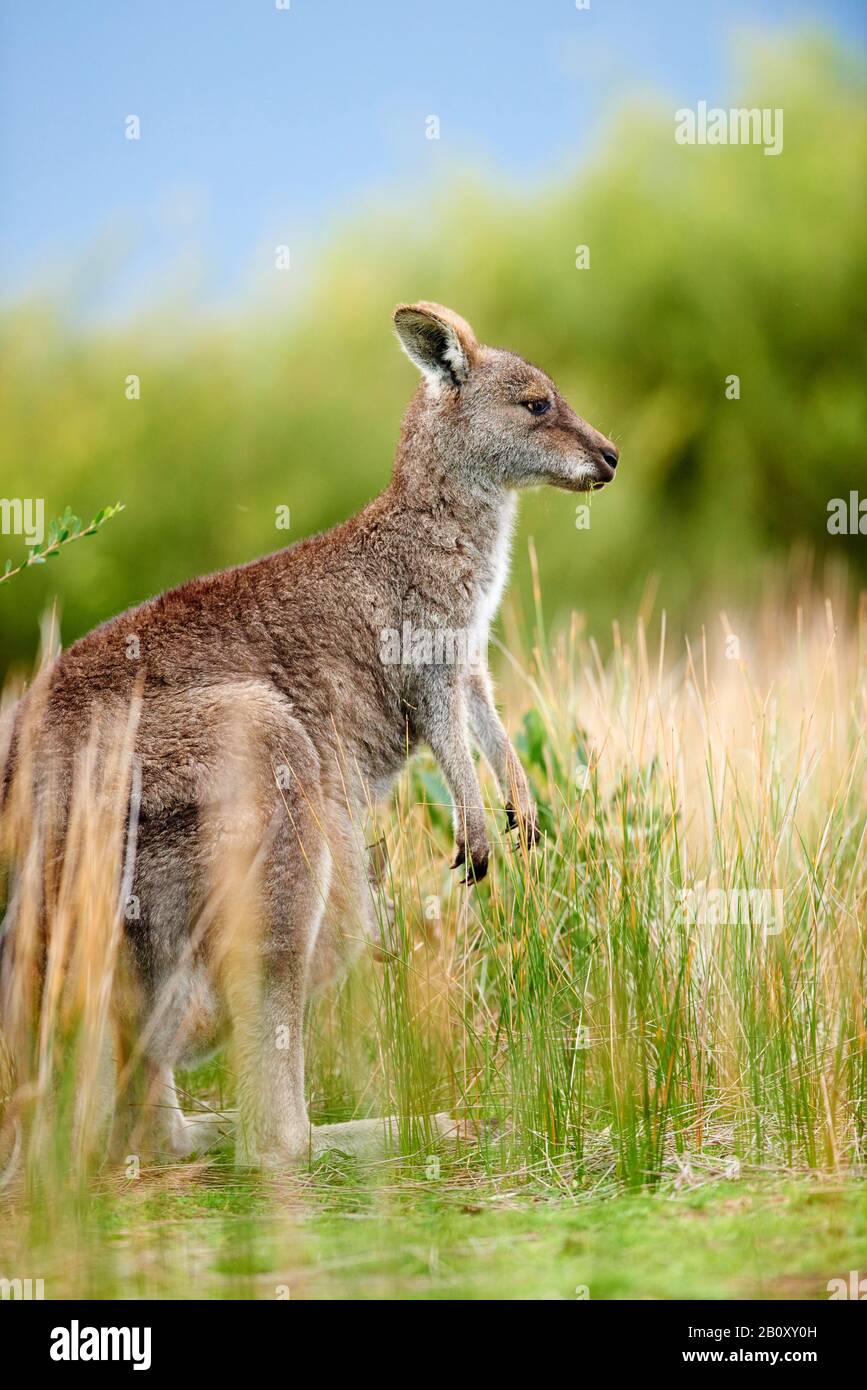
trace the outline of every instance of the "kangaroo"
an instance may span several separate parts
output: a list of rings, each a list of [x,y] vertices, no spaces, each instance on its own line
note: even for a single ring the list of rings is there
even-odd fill
[[[600,488],[615,478],[618,448],[571,409],[546,373],[509,351],[482,346],[463,317],[435,303],[417,302],[394,310],[396,337],[422,378],[403,419],[391,483],[357,515],[329,531],[242,566],[190,581],[109,621],[69,647],[49,670],[38,716],[36,768],[50,767],[61,806],[68,800],[75,749],[96,713],[139,703],[134,756],[140,779],[133,885],[141,915],[124,925],[125,947],[137,988],[126,996],[118,1026],[122,1052],[143,1036],[136,1099],[148,1098],[154,1146],[184,1156],[211,1141],[212,1117],[185,1116],[178,1105],[172,1070],[202,1059],[240,1020],[209,954],[207,932],[190,946],[206,883],[233,830],[234,806],[220,805],[222,774],[235,730],[242,727],[247,748],[245,782],[258,850],[256,1023],[247,1036],[236,1153],[241,1163],[278,1168],[333,1146],[369,1154],[385,1143],[392,1120],[310,1127],[305,1100],[303,1030],[305,1004],[378,930],[362,830],[368,806],[385,794],[415,748],[425,741],[439,762],[454,805],[455,866],[469,885],[484,879],[491,853],[472,746],[486,758],[502,789],[508,825],[530,846],[540,837],[527,779],[496,709],[484,657],[485,642],[506,582],[517,492],[545,484],[576,492]],[[35,686],[16,709],[18,729]],[[441,660],[442,634],[457,635]],[[217,833],[204,836],[206,811]]]

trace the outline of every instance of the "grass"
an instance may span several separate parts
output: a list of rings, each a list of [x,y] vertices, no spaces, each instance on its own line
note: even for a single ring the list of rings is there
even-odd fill
[[[762,1175],[743,1180],[695,1179],[694,1184],[623,1195],[564,1194],[528,1180],[526,1173],[492,1182],[465,1165],[444,1169],[436,1180],[402,1166],[371,1175],[348,1160],[300,1177],[271,1182],[237,1175],[226,1162],[151,1171],[137,1182],[94,1191],[80,1215],[77,1233],[71,1224],[30,1242],[24,1264],[14,1223],[0,1237],[3,1269],[44,1279],[48,1298],[440,1299],[826,1299],[828,1281],[863,1267],[867,1235],[867,1207],[856,1183]]]
[[[78,1100],[46,1121],[46,1075],[22,1101],[22,1077],[6,1085],[26,1141],[22,1176],[0,1198],[0,1274],[46,1278],[47,1296],[267,1297],[504,1297],[573,1297],[580,1284],[595,1298],[827,1297],[827,1280],[864,1266],[867,1217],[863,1183],[867,1085],[865,1038],[865,845],[867,604],[856,608],[842,588],[820,600],[765,604],[748,623],[721,619],[676,654],[666,651],[664,621],[650,643],[642,620],[629,643],[615,630],[613,655],[605,662],[579,621],[549,643],[540,622],[529,651],[507,622],[501,661],[505,704],[541,808],[546,843],[533,855],[501,833],[490,879],[469,893],[453,883],[447,801],[434,764],[420,759],[409,768],[375,830],[386,838],[395,915],[386,963],[365,962],[310,1011],[307,1084],[314,1123],[392,1112],[405,1117],[400,1155],[363,1168],[339,1154],[277,1181],[233,1170],[227,1154],[173,1168],[137,1167],[130,1178],[69,1137],[82,1111],[82,1066],[93,1066],[95,982],[59,992],[65,1026],[40,1032],[63,1043],[41,1050]],[[182,1079],[192,1104],[231,1105],[235,1085],[230,1057]],[[461,1142],[434,1151],[412,1117],[446,1108],[464,1119]],[[91,885],[105,870],[102,836],[80,829],[79,868]],[[91,941],[79,885],[65,885],[71,939]],[[2,829],[7,855],[26,839],[11,810]]]

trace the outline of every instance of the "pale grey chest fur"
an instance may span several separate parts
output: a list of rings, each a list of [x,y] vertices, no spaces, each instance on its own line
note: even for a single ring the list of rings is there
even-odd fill
[[[395,673],[402,695],[402,703],[412,726],[416,726],[415,713],[435,698],[441,702],[445,688],[460,686],[472,671],[486,668],[489,630],[501,600],[508,574],[510,545],[515,507],[513,498],[505,498],[496,505],[480,506],[474,513],[472,530],[465,515],[433,516],[423,530],[428,544],[416,552],[407,575],[399,623],[402,661],[400,671]]]
[[[511,543],[516,509],[516,497],[511,493],[503,501],[490,548],[480,569],[478,589],[471,620],[477,641],[482,646],[486,645],[491,624],[499,608],[509,571]]]

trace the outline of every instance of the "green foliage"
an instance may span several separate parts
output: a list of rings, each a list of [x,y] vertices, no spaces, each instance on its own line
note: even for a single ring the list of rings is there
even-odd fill
[[[39,493],[55,508],[63,495],[123,494],[134,522],[56,573],[38,573],[1,616],[9,658],[31,653],[38,614],[56,589],[62,597],[66,640],[118,610],[190,575],[242,561],[333,523],[363,504],[387,482],[400,413],[415,382],[410,368],[389,338],[391,304],[418,296],[445,301],[469,317],[486,341],[510,346],[549,369],[578,410],[619,442],[624,457],[617,484],[595,501],[589,529],[575,528],[575,498],[546,491],[526,500],[517,551],[516,585],[526,586],[525,537],[539,540],[541,586],[550,608],[582,608],[597,631],[636,606],[653,574],[672,623],[695,615],[697,602],[724,593],[727,607],[754,594],[766,558],[788,559],[794,542],[866,569],[864,538],[827,535],[827,501],[847,494],[863,473],[865,348],[852,330],[865,305],[864,205],[861,190],[867,127],[862,92],[846,58],[814,40],[769,54],[755,48],[740,100],[785,109],[785,150],[769,159],[756,147],[677,146],[671,111],[650,105],[621,114],[597,164],[549,189],[519,196],[469,178],[443,187],[418,210],[381,210],[350,225],[322,260],[318,283],[285,319],[258,313],[222,327],[188,328],[168,305],[151,322],[115,335],[72,336],[55,309],[33,304],[6,311],[0,326],[3,425],[0,464],[6,495]],[[125,376],[134,371],[141,379],[141,400],[125,399]],[[275,507],[291,507],[292,531],[275,529]],[[575,269],[575,245],[590,246],[590,269]],[[726,399],[726,377],[740,378],[740,399]]]
[[[354,1172],[352,1162],[333,1156],[304,1181],[287,1177],[278,1183],[240,1178],[227,1167],[210,1172],[205,1185],[200,1171],[165,1169],[141,1183],[97,1193],[79,1231],[30,1248],[16,1245],[18,1213],[0,1227],[0,1251],[9,1270],[28,1257],[44,1273],[46,1298],[168,1299],[495,1300],[530,1299],[827,1300],[829,1278],[847,1278],[867,1240],[867,1211],[857,1179],[731,1181],[703,1173],[678,1190],[674,1185],[658,1196],[555,1193],[541,1184],[531,1200],[517,1200],[512,1185],[468,1181],[464,1166],[443,1161],[441,1177],[401,1185],[392,1165],[373,1178]]]
[[[51,520],[45,540],[29,548],[28,557],[17,565],[11,559],[7,559],[4,569],[0,576],[0,584],[16,576],[31,566],[43,564],[49,559],[56,558],[63,547],[71,543],[97,534],[103,524],[124,509],[123,504],[117,503],[100,510],[88,526],[67,507],[62,516]]]

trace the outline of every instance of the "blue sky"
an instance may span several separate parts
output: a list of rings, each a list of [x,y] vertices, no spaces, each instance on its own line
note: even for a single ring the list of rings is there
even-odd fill
[[[745,28],[780,29],[821,24],[851,40],[864,38],[864,0],[591,0],[588,12],[569,0],[293,0],[285,11],[264,0],[4,0],[0,22],[0,175],[4,192],[0,214],[0,295],[8,301],[36,286],[74,299],[81,286],[83,316],[132,313],[175,284],[194,286],[193,301],[208,307],[243,296],[278,243],[303,248],[307,262],[344,216],[370,201],[416,197],[449,166],[475,167],[520,186],[553,176],[589,154],[611,108],[647,90],[680,107],[704,98],[724,105],[733,95],[732,39]],[[126,140],[123,121],[130,113],[141,117],[141,140]],[[425,118],[439,116],[440,141],[425,140]]]

